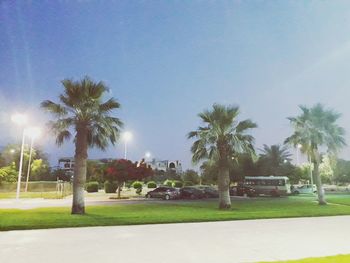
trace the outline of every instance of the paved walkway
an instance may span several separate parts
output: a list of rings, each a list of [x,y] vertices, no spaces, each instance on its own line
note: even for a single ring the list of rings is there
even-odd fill
[[[145,263],[165,262],[170,263],[213,263],[217,262],[224,263],[268,261],[332,255],[350,253],[349,239],[350,233],[349,223],[350,216],[338,216],[336,217],[259,220],[221,222],[153,225],[77,228],[0,232],[0,259],[7,263],[36,263],[40,262],[61,263],[77,262],[90,263],[102,262]]]

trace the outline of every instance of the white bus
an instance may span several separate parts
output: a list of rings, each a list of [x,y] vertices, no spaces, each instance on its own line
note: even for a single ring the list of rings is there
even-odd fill
[[[257,195],[263,194],[264,195],[268,195],[277,196],[286,195],[291,193],[291,186],[288,177],[282,176],[247,176],[244,181],[244,185],[248,186],[254,189],[255,190]]]

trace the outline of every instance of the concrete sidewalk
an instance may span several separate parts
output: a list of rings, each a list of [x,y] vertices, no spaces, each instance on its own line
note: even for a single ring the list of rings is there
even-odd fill
[[[335,217],[258,220],[220,222],[176,224],[130,226],[79,228],[0,232],[0,259],[7,263],[70,262],[94,263],[98,262],[149,263],[161,262],[172,263],[216,263],[251,262],[293,259],[341,254],[350,254],[350,247],[348,241],[350,234],[349,222],[350,216],[337,216]]]

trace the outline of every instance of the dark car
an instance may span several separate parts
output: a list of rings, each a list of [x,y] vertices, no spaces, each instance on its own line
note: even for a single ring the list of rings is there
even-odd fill
[[[172,187],[161,186],[153,190],[148,192],[145,197],[148,198],[161,198],[167,200],[173,199],[177,199],[179,196],[179,191],[176,189]]]
[[[209,186],[198,186],[197,188],[203,191],[206,198],[218,198],[219,196],[218,190],[213,187]]]
[[[247,195],[245,196],[252,197],[257,196],[256,190],[249,186],[247,186],[243,184],[238,184],[237,186],[230,188],[230,196],[242,196]]]
[[[184,199],[198,199],[205,198],[205,194],[204,191],[199,189],[195,187],[184,187],[180,189],[180,197]]]

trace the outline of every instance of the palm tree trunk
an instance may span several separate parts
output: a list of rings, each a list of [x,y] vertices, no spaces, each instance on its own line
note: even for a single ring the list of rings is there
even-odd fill
[[[319,205],[326,205],[327,203],[325,199],[324,191],[323,191],[321,179],[319,172],[319,163],[316,159],[316,161],[314,161],[314,171],[313,169],[314,174],[314,178],[316,182],[318,198],[318,201]]]
[[[77,128],[76,142],[75,145],[76,146],[75,155],[74,178],[73,183],[73,201],[71,214],[85,214],[84,192],[84,188],[86,180],[87,160],[88,155],[87,154],[87,133],[86,128],[82,127]]]
[[[219,200],[219,209],[230,209],[231,207],[231,201],[229,191],[230,178],[229,177],[229,169],[225,167],[226,168],[221,168],[219,169],[218,180]]]
[[[122,188],[121,190],[122,184],[123,183],[118,182],[117,197],[119,200],[121,197],[121,192]]]

